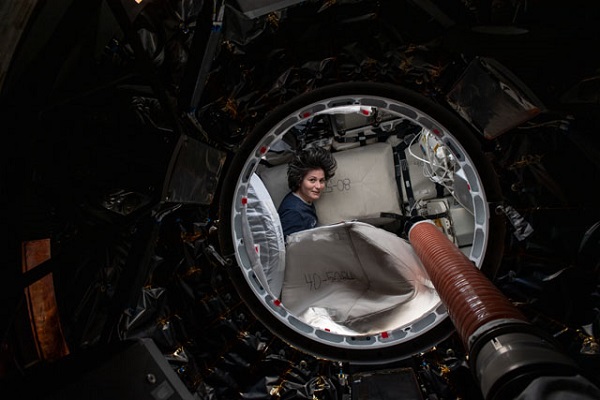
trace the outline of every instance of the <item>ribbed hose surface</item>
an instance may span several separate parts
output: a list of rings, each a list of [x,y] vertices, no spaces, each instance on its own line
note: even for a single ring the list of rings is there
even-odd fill
[[[519,311],[488,279],[434,224],[424,221],[414,225],[409,232],[409,239],[426,270],[442,301],[447,308],[450,317],[467,349],[469,337],[480,327],[488,322],[500,319],[514,319],[526,321],[526,319]]]

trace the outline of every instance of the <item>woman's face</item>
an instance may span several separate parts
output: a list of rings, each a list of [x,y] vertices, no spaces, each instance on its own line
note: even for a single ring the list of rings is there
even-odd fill
[[[305,201],[311,203],[316,200],[319,199],[322,191],[325,187],[326,183],[324,170],[319,168],[318,169],[310,170],[304,177],[296,193]]]

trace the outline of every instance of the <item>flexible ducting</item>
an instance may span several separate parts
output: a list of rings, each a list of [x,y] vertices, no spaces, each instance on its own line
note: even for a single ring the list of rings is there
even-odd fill
[[[466,347],[468,338],[479,328],[488,322],[501,319],[527,320],[516,308],[458,248],[452,244],[434,224],[427,221],[422,221],[414,225],[409,232],[409,239],[419,257],[423,263],[442,301],[448,309],[449,315],[464,342]]]
[[[553,340],[527,321],[523,314],[484,275],[431,221],[425,220],[413,223],[408,232],[409,239],[425,268],[462,340],[469,352],[471,366],[486,400],[513,399],[545,379],[551,379],[575,382],[579,385],[599,391],[581,373],[576,363],[556,348]]]

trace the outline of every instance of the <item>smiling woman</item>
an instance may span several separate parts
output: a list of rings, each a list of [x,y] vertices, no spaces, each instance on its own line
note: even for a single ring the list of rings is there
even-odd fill
[[[312,354],[335,360],[369,363],[402,359],[432,346],[452,333],[446,310],[403,234],[403,221],[416,214],[428,218],[479,268],[492,275],[498,265],[503,238],[503,223],[490,210],[489,203],[498,201],[500,195],[495,176],[470,130],[453,115],[420,95],[402,88],[382,84],[353,82],[331,85],[301,95],[272,112],[247,139],[229,168],[220,197],[220,223],[219,236],[223,254],[231,254],[229,273],[240,295],[256,316],[271,330],[289,343]],[[272,215],[264,211],[258,221],[248,217],[255,215],[254,204],[272,204],[260,210],[275,209],[282,201],[287,165],[302,149],[319,148],[313,151],[331,155],[336,165],[335,177],[317,169],[328,182],[322,186],[316,173],[310,176],[316,181],[306,183],[306,192],[314,192],[312,198],[321,226],[295,233],[287,237],[287,244],[276,249],[262,235],[265,219],[273,222],[268,225],[283,237],[285,214]],[[259,180],[267,190],[257,203],[253,198],[257,192],[254,187]],[[265,252],[274,263],[263,265]],[[289,195],[306,205],[300,196]],[[347,145],[355,136],[357,145]],[[302,188],[301,182],[289,187]]]
[[[311,147],[301,151],[289,164],[287,173],[289,192],[283,199],[278,210],[284,234],[286,236],[302,230],[314,228],[319,224],[315,206],[313,202],[319,199],[326,186],[326,182],[334,176],[336,165],[336,161],[328,150],[318,147]]]

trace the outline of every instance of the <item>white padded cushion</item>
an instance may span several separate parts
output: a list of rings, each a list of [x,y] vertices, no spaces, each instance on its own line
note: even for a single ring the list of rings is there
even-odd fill
[[[389,143],[377,143],[370,145],[333,153],[338,165],[335,175],[327,184],[326,190],[315,204],[320,225],[326,225],[351,220],[357,220],[377,225],[392,221],[386,218],[380,218],[381,212],[397,214],[401,214],[399,193],[396,181],[392,147]],[[258,172],[271,196],[276,207],[278,207],[282,199],[289,191],[287,184],[287,164],[262,170]]]
[[[261,282],[275,297],[279,297],[281,290],[285,265],[285,242],[278,213],[267,190],[258,175],[253,174],[251,178],[248,193],[248,202],[245,211],[248,223],[242,227],[246,250],[250,257],[254,271]]]

